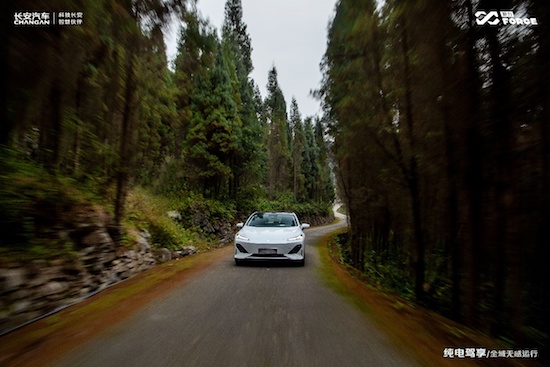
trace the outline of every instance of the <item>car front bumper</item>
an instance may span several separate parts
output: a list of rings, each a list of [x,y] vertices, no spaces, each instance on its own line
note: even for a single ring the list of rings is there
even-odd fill
[[[303,242],[293,242],[282,244],[271,244],[265,243],[261,244],[253,243],[236,242],[234,248],[234,257],[236,262],[255,261],[284,261],[303,262],[305,257],[305,251]]]
[[[265,255],[241,253],[236,253],[233,258],[237,261],[291,261],[295,261],[299,262],[304,260],[304,256],[301,254],[286,254],[268,255],[270,256]]]

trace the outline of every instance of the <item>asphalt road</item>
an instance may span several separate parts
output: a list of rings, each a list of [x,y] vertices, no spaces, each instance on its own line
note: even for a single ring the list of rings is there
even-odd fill
[[[334,225],[306,230],[306,267],[263,265],[236,267],[230,253],[226,259],[214,264],[188,282],[146,306],[124,321],[114,326],[68,355],[55,365],[68,367],[85,366],[101,367],[212,366],[286,366],[408,366],[414,363],[403,358],[400,352],[390,344],[387,337],[362,314],[333,291],[325,286],[319,274],[319,257],[315,247],[320,236],[335,229]]]

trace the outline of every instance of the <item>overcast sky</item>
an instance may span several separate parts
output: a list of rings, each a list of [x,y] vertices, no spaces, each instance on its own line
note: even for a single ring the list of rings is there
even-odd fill
[[[278,80],[286,100],[288,110],[292,97],[296,97],[302,117],[320,114],[320,103],[310,96],[310,90],[318,88],[321,80],[320,63],[326,49],[327,31],[328,23],[333,14],[336,0],[242,0],[243,20],[247,25],[253,48],[252,55],[254,69],[251,76],[259,86],[263,97],[265,98],[268,72],[274,64],[278,72]],[[225,0],[199,0],[198,7],[203,16],[209,19],[211,24],[220,31],[224,16]],[[168,56],[172,60],[176,52],[176,39],[179,27],[173,27],[171,34],[167,39]]]

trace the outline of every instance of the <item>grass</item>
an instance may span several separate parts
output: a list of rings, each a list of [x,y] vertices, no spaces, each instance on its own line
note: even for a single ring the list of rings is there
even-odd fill
[[[58,174],[52,174],[39,165],[7,151],[5,159],[0,162],[0,230],[2,234],[0,241],[0,262],[23,261],[38,259],[63,258],[73,256],[75,244],[69,235],[76,224],[74,218],[76,213],[100,211],[112,214],[115,193],[113,185],[107,186],[91,181],[80,181]],[[154,195],[147,190],[139,187],[133,187],[129,192],[126,205],[126,214],[123,224],[128,231],[119,244],[132,247],[135,242],[135,229],[146,229],[152,234],[152,246],[178,250],[185,246],[192,245],[200,250],[209,248],[216,239],[202,235],[200,228],[189,226],[179,223],[168,217],[167,212],[179,208],[190,200]]]
[[[177,209],[180,204],[179,200],[153,194],[143,188],[137,187],[130,191],[127,201],[125,225],[132,228],[145,229],[151,233],[153,243],[155,247],[165,247],[174,250],[180,249],[185,246],[192,245],[196,247],[200,250],[207,249],[211,243],[206,239],[201,239],[197,234],[198,230],[191,228],[185,228],[179,223],[167,216],[167,212]]]

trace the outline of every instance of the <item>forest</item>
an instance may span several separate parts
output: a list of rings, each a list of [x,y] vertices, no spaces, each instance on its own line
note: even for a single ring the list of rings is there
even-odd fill
[[[404,295],[453,319],[517,346],[536,346],[547,352],[548,338],[548,275],[547,266],[550,219],[550,82],[550,8],[545,0],[451,0],[387,0],[383,3],[367,0],[340,0],[328,29],[328,43],[322,66],[324,75],[322,85],[316,93],[323,103],[331,137],[339,195],[349,210],[350,229],[346,236],[340,236],[339,256],[355,268]],[[499,15],[501,11],[512,12],[521,18],[536,18],[538,25],[505,25]],[[483,16],[495,10],[491,24],[479,24],[479,10]]]
[[[251,77],[253,44],[243,20],[241,0],[226,0],[223,28],[218,30],[200,15],[193,0],[9,1],[1,1],[0,86],[0,255],[32,247],[51,218],[75,203],[71,193],[108,207],[118,225],[145,221],[129,208],[128,198],[138,191],[167,201],[181,211],[206,209],[227,222],[256,210],[291,210],[308,217],[329,216],[336,192],[347,210],[349,231],[339,237],[339,257],[361,273],[419,304],[515,346],[547,350],[549,332],[547,267],[550,218],[550,9],[546,0],[338,0],[328,26],[327,48],[321,64],[323,79],[313,94],[323,103],[323,116],[302,116],[295,98],[288,103],[279,85],[276,65],[269,71],[266,97]],[[29,10],[83,12],[82,25],[60,27],[13,27],[14,12]],[[538,19],[536,25],[478,24],[477,11],[514,11],[518,16]],[[175,19],[182,21],[176,58],[172,63],[167,60],[163,33]],[[154,240],[165,245],[172,240],[150,227]]]
[[[136,1],[118,0],[84,1],[55,0],[51,1],[2,1],[2,92],[0,144],[2,148],[0,205],[3,236],[1,247],[25,248],[42,228],[52,224],[51,219],[82,198],[108,207],[117,225],[130,224],[147,227],[161,245],[176,245],[177,239],[166,239],[166,233],[134,210],[128,213],[128,198],[140,194],[137,205],[149,206],[139,202],[142,197],[155,197],[151,202],[170,202],[165,208],[192,215],[196,212],[207,213],[218,221],[233,222],[255,210],[291,210],[306,218],[331,218],[334,189],[325,139],[325,123],[317,116],[302,117],[295,98],[288,103],[279,86],[276,65],[268,73],[267,97],[260,96],[259,88],[250,76],[253,67],[251,58],[252,42],[242,19],[241,0],[226,1],[223,28],[218,30],[199,14],[195,1]],[[60,10],[83,14],[79,26],[14,26],[14,13],[36,9],[54,14]],[[173,61],[167,61],[164,34],[174,24],[180,24],[177,55]],[[67,197],[73,188],[80,192],[76,197]]]

